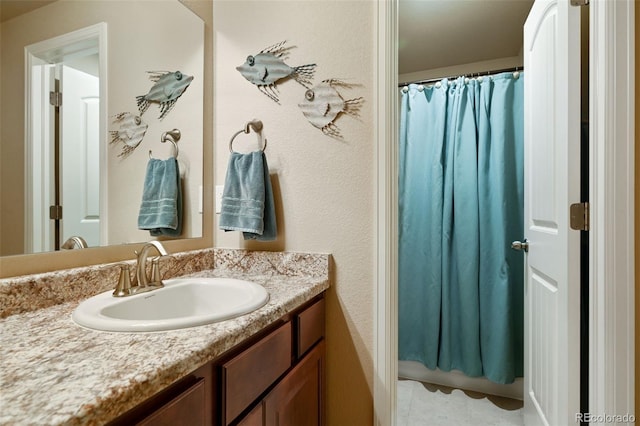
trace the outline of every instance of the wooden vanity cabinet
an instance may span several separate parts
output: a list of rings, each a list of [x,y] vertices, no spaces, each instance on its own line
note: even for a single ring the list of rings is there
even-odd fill
[[[324,334],[324,298],[319,296],[274,324],[267,329],[178,381],[108,424],[110,425],[179,426],[213,425],[218,426],[312,426],[324,424],[324,359],[325,355]]]
[[[288,344],[283,343],[266,350],[262,350],[260,356],[251,356],[258,344],[240,353],[231,362],[222,364],[220,393],[222,402],[221,407],[221,425],[226,426],[263,426],[267,425],[292,426],[311,426],[323,424],[324,402],[324,356],[325,352],[324,339],[324,299],[320,298],[312,301],[293,313],[285,324],[261,340],[259,344],[265,348],[288,328]],[[229,392],[227,369],[239,359],[251,357],[250,368],[235,368],[234,378],[254,390],[249,404],[243,402],[232,411],[225,408],[228,404],[224,398],[240,402],[236,392]],[[286,374],[279,375],[280,379],[271,381],[269,387],[264,387],[264,377],[275,377],[286,370]],[[236,418],[238,412],[244,413]],[[264,388],[265,392],[257,393]],[[282,369],[286,363],[288,368]]]

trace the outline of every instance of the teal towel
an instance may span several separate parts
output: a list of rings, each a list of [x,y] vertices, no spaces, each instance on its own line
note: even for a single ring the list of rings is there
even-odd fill
[[[228,166],[222,200],[219,228],[226,231],[242,231],[245,240],[253,239],[261,241],[271,241],[276,239],[277,232],[273,194],[266,157],[262,151],[256,151],[246,154],[232,152],[229,159]]]
[[[179,236],[182,231],[182,196],[180,175],[176,157],[172,157],[166,160],[150,159],[148,163],[144,184],[141,204],[138,219],[138,228],[142,230],[149,230],[152,236],[164,235],[169,236]]]

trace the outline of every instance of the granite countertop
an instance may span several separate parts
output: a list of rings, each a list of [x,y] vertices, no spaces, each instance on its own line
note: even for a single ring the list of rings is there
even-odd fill
[[[0,425],[86,425],[101,424],[116,417],[207,362],[212,360],[325,290],[329,287],[328,274],[292,275],[276,273],[260,273],[224,268],[196,272],[187,276],[239,278],[252,281],[265,286],[271,298],[265,306],[249,314],[230,320],[202,326],[172,331],[148,333],[114,333],[89,330],[77,326],[71,319],[71,314],[80,301],[73,301],[10,316],[0,321],[0,334],[3,338],[0,348]]]

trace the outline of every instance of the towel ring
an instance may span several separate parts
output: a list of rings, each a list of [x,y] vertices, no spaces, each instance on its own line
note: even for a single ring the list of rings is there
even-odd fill
[[[181,137],[181,133],[179,129],[173,129],[173,130],[165,132],[161,135],[161,143],[164,143],[168,141],[172,143],[174,147],[174,158],[178,158],[179,150],[177,142]],[[149,158],[152,159],[152,150],[149,150]]]
[[[234,152],[232,146],[235,139],[238,135],[242,133],[249,134],[252,128],[257,135],[260,142],[261,136],[261,131],[263,127],[263,123],[259,120],[255,120],[255,119],[245,124],[244,128],[236,132],[231,138],[229,144],[229,148],[230,152]],[[261,151],[264,152],[267,146],[267,140],[268,139],[264,138],[264,143],[263,147]]]

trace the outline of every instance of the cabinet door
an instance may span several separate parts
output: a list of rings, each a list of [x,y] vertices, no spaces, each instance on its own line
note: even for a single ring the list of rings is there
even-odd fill
[[[241,420],[237,424],[236,426],[263,426],[263,406],[260,402],[254,409]]]
[[[265,422],[265,426],[298,426],[302,425],[309,426],[323,425],[324,383],[324,341],[321,341],[288,375],[284,377],[276,387],[268,394],[263,403]]]

